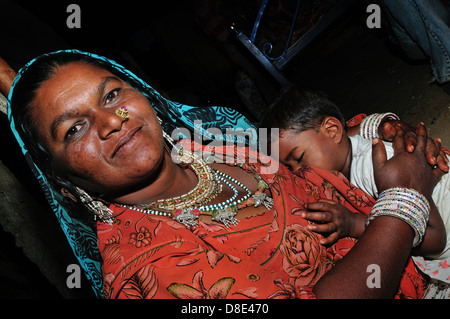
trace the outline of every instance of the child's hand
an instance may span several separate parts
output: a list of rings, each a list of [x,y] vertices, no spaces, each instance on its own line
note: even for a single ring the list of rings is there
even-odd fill
[[[364,225],[366,216],[352,212],[337,202],[325,199],[319,199],[318,202],[307,204],[307,211],[300,216],[315,223],[307,225],[307,229],[321,234],[325,237],[321,240],[321,244],[326,245],[334,244],[339,239],[345,237],[353,237],[358,238],[364,230]]]

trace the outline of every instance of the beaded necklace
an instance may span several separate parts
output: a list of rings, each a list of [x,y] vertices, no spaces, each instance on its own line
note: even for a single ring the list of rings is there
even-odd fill
[[[235,218],[237,211],[246,207],[253,205],[257,207],[263,204],[267,209],[271,209],[273,205],[273,200],[263,192],[268,186],[257,172],[253,170],[253,176],[257,182],[257,189],[254,194],[242,183],[228,175],[216,169],[214,169],[203,160],[196,158],[195,154],[180,150],[178,155],[182,157],[182,163],[188,163],[188,167],[193,171],[198,179],[198,182],[195,188],[186,194],[172,198],[159,200],[150,204],[133,206],[121,204],[121,206],[135,210],[144,213],[154,215],[171,217],[181,223],[188,227],[196,227],[198,224],[196,220],[202,215],[212,216],[212,220],[222,223],[228,228],[232,225],[236,226],[239,220]],[[233,195],[221,203],[206,205],[211,201],[222,191],[221,181],[233,190]],[[245,195],[238,198],[239,193],[233,183],[245,191]],[[252,169],[246,164],[234,164],[244,169]]]
[[[198,161],[190,164],[188,167],[194,172],[198,179],[196,187],[187,193],[182,195],[167,199],[162,199],[147,205],[142,205],[144,208],[156,210],[171,211],[187,207],[203,205],[215,198],[222,190],[222,186],[217,178],[215,178],[215,173],[212,168],[203,161]]]

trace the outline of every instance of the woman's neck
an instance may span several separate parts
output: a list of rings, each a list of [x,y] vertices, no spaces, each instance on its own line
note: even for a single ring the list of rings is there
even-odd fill
[[[114,198],[112,201],[118,203],[131,205],[144,204],[148,204],[160,199],[175,197],[186,193],[193,189],[199,181],[193,172],[174,163],[173,162],[169,153],[165,152],[164,160],[161,164],[160,170],[148,181],[129,193]]]

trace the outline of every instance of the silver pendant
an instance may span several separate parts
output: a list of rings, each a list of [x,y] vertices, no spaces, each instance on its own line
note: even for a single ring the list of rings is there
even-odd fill
[[[233,217],[237,215],[236,208],[228,206],[229,207],[219,209],[213,212],[212,219],[214,221],[222,223],[228,228],[232,225],[235,226],[239,223],[239,220]]]
[[[268,196],[264,193],[253,194],[252,196],[254,200],[254,207],[257,207],[261,205],[265,206],[265,208],[269,210],[272,209],[273,205],[273,199]]]
[[[188,209],[184,208],[186,209],[177,209],[175,213],[174,219],[179,222],[188,227],[196,227],[198,224],[196,220],[196,219],[200,218],[198,212],[197,214],[195,213],[199,210],[192,210]]]

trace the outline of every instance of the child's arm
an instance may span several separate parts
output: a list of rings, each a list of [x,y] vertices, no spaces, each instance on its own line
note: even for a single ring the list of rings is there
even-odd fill
[[[440,254],[446,245],[446,231],[443,222],[436,206],[431,199],[430,204],[431,210],[428,225],[422,243],[412,251],[413,256],[414,255],[424,256]]]
[[[352,212],[342,205],[337,202],[325,199],[320,199],[316,202],[307,204],[307,211],[300,216],[315,223],[307,225],[307,229],[324,235],[324,237],[321,241],[321,244],[326,245],[334,244],[339,238],[348,237],[359,238],[364,231],[365,227],[365,223],[367,216]]]
[[[315,223],[307,225],[307,229],[328,236],[321,239],[321,244],[328,245],[334,244],[339,238],[348,237],[359,238],[365,229],[365,223],[367,216],[352,212],[340,204],[331,200],[321,199],[318,202],[307,204],[307,211],[302,214],[302,217]],[[446,231],[443,223],[436,206],[432,200],[430,203],[431,210],[428,224],[424,238],[421,244],[412,251],[413,255],[427,256],[439,254],[445,248],[446,242]]]

